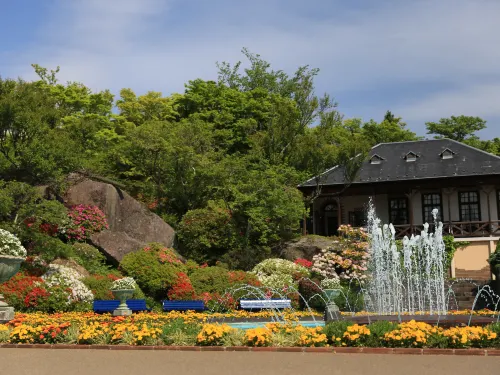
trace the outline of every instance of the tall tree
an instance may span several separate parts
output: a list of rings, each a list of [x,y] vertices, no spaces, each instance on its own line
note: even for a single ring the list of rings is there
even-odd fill
[[[459,116],[452,116],[449,118],[441,118],[439,122],[426,122],[427,134],[432,134],[436,135],[436,138],[447,138],[461,142],[473,139],[478,139],[476,132],[486,128],[486,121],[478,117],[466,116],[463,115]]]
[[[420,139],[414,132],[406,128],[406,123],[399,117],[394,116],[391,111],[387,111],[382,122],[378,123],[373,120],[371,120],[363,125],[362,132],[365,138],[373,145],[381,143],[399,142],[408,141],[414,141]]]

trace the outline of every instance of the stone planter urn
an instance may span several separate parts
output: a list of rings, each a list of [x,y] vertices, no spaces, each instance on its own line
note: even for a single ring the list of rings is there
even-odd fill
[[[325,313],[324,317],[325,323],[327,323],[331,321],[337,321],[339,316],[339,309],[337,305],[335,304],[334,299],[338,297],[340,295],[341,291],[340,289],[325,289],[324,292],[328,300],[325,311]]]
[[[115,298],[119,300],[120,304],[117,309],[116,308],[113,312],[113,316],[129,316],[132,314],[132,310],[129,309],[126,303],[126,300],[131,298],[133,295],[135,290],[133,289],[121,289],[119,290],[111,290]]]
[[[26,259],[23,257],[17,257],[2,255],[0,255],[0,284],[9,281],[19,270],[21,263]],[[4,300],[3,294],[0,294],[0,323],[12,320],[14,317],[14,308],[9,306]]]

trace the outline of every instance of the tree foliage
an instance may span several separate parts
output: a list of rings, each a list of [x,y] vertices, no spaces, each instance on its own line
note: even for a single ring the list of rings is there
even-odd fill
[[[441,118],[439,122],[427,122],[426,125],[428,134],[435,134],[437,138],[443,137],[455,140],[461,142],[469,140],[478,139],[475,133],[486,128],[486,121],[478,117],[466,116],[461,116],[452,116],[449,118]]]
[[[342,166],[348,183],[353,180],[366,153],[377,143],[418,140],[417,135],[409,130],[401,119],[388,111],[381,121],[344,118],[332,97],[316,93],[315,83],[319,70],[303,65],[290,74],[274,67],[260,56],[244,49],[244,63],[219,63],[217,81],[194,79],[188,82],[183,93],[167,95],[154,91],[138,94],[129,88],[122,89],[116,100],[109,90],[95,91],[78,82],[60,83],[57,77],[59,69],[51,70],[33,64],[38,79],[32,82],[0,78],[0,223],[13,229],[27,215],[43,217],[56,223],[60,207],[54,201],[46,205],[32,185],[49,185],[57,191],[64,190],[64,178],[71,172],[81,172],[113,181],[149,206],[156,213],[178,230],[180,251],[186,256],[213,264],[220,261],[231,267],[248,269],[271,254],[281,243],[297,233],[308,202],[296,188],[297,184],[315,176],[320,187],[322,172],[338,164]],[[500,153],[500,140],[482,141],[474,135],[486,125],[482,119],[460,116],[427,125],[430,133],[459,140],[491,152]],[[60,253],[70,251],[51,240],[42,239]],[[21,234],[34,242],[41,241],[35,232]]]

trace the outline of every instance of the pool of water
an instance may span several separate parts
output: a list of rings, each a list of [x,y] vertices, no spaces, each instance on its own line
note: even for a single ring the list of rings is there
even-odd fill
[[[272,322],[240,322],[236,323],[228,323],[231,327],[246,330],[246,329],[250,329],[262,327],[269,323],[274,323]],[[313,327],[324,326],[324,322],[319,320],[317,321],[301,321],[299,324],[305,327]]]

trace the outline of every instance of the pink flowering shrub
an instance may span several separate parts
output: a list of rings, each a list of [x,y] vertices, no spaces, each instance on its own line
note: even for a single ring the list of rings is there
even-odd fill
[[[313,257],[313,264],[311,271],[319,275],[324,278],[334,279],[339,278],[346,281],[355,280],[362,282],[367,278],[366,274],[369,255],[368,252],[368,238],[367,234],[363,229],[353,228],[348,225],[339,226],[339,236],[335,244],[323,250],[318,254]]]
[[[71,225],[63,230],[62,231],[68,240],[79,241],[85,241],[93,234],[109,228],[105,215],[97,206],[78,205],[77,206],[73,206],[68,214],[68,216],[71,221]]]

